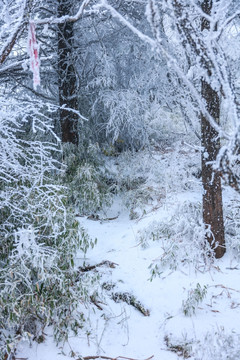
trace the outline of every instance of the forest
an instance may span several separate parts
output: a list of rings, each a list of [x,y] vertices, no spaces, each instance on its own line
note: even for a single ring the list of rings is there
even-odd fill
[[[181,359],[210,360],[240,360],[240,333],[238,329],[240,312],[240,205],[240,1],[234,0],[0,0],[0,360],[30,359],[81,360],[101,359],[116,360],[174,360]]]

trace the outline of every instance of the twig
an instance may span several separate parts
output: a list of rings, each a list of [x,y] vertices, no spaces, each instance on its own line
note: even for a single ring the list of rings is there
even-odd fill
[[[89,297],[91,298],[90,299],[93,304],[100,310],[102,311],[104,309],[98,304],[100,303],[96,301],[93,295]]]
[[[233,288],[227,287],[222,284],[216,284],[218,285],[213,285],[208,287],[213,287],[217,288],[218,287],[228,290],[230,290],[240,293],[240,291]]]

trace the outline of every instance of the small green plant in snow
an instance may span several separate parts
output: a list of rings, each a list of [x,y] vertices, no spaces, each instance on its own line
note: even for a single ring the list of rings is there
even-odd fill
[[[202,288],[201,286],[198,282],[195,289],[191,289],[188,293],[188,297],[187,298],[182,304],[182,309],[185,316],[191,316],[196,313],[197,306],[201,303],[206,296],[207,294],[207,287],[205,284]]]

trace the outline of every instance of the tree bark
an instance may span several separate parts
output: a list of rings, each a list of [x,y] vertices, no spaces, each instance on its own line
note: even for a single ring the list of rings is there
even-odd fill
[[[214,249],[216,258],[221,258],[225,252],[225,242],[224,229],[223,214],[222,197],[221,178],[220,173],[213,170],[211,163],[215,161],[220,147],[220,140],[216,132],[209,123],[205,117],[201,114],[201,128],[202,150],[201,158],[202,164],[203,203],[203,221],[206,227],[206,238],[212,248]],[[215,120],[219,120],[219,113],[220,103],[218,94],[216,93],[206,81],[202,80],[202,96],[206,101],[207,106],[209,113],[213,116]]]
[[[203,201],[203,219],[206,229],[206,238],[214,252],[216,258],[221,258],[224,254],[226,250],[225,245],[222,196],[221,178],[219,172],[212,169],[212,164],[216,159],[220,146],[220,140],[218,134],[203,114],[201,114],[201,128],[202,150],[201,156],[202,166]],[[207,109],[209,113],[218,124],[220,116],[220,100],[218,92],[213,89],[210,83],[211,81],[211,70],[210,66],[207,70],[209,80],[202,79],[201,86],[201,95],[206,104]],[[204,0],[202,3],[202,10],[210,16],[212,8],[212,0]],[[201,23],[201,31],[206,29],[209,30],[210,24],[204,17]]]
[[[78,115],[73,112],[63,108],[64,106],[78,111],[77,81],[77,78],[73,62],[74,31],[73,29],[74,23],[69,22],[58,25],[58,56],[59,60],[58,64],[59,82],[59,94],[60,116],[61,135],[63,143],[72,143],[78,146],[78,133],[77,131]],[[69,14],[69,1],[63,0],[59,0],[58,11],[58,16],[61,17]]]

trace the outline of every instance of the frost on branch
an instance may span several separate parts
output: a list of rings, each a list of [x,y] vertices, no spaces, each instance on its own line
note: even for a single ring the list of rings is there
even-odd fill
[[[28,51],[30,58],[30,68],[33,74],[33,86],[36,91],[37,86],[40,85],[40,68],[39,51],[39,47],[36,40],[35,24],[32,22],[29,23],[28,43]]]
[[[58,158],[60,152],[58,139],[52,130],[52,117],[56,108],[48,105],[48,112],[44,103],[35,101],[34,104],[13,99],[9,99],[6,105],[6,99],[0,96],[0,246],[0,359],[10,359],[19,340],[25,336],[27,331],[31,338],[42,336],[41,330],[50,323],[53,325],[55,338],[59,341],[67,338],[69,328],[76,332],[82,327],[83,317],[79,304],[86,304],[88,300],[87,281],[83,280],[87,275],[76,281],[78,274],[74,267],[75,254],[80,248],[85,250],[89,247],[88,238],[83,229],[79,228],[73,212],[64,205],[66,201],[65,188],[61,186],[54,176],[61,174]],[[26,133],[26,128],[31,129],[34,123],[35,133]],[[31,331],[28,324],[32,325]]]

